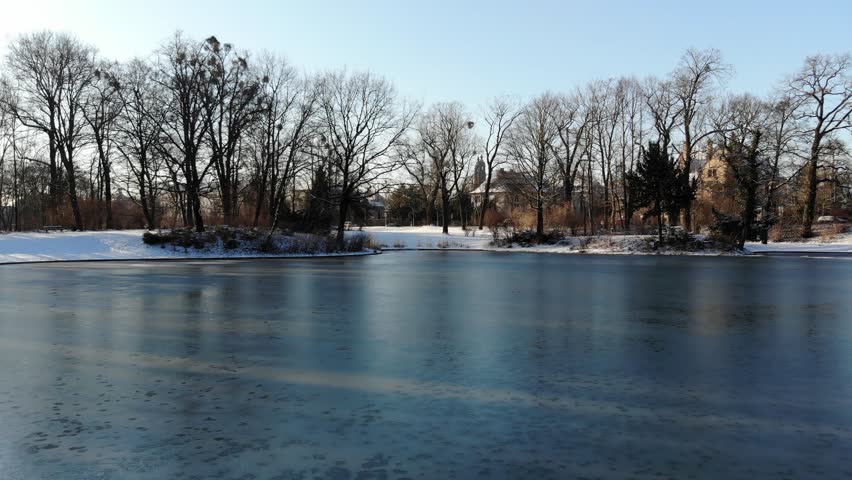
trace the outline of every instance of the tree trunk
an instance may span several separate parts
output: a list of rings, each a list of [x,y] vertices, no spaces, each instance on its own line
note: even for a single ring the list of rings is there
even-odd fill
[[[746,241],[750,238],[755,214],[756,200],[756,193],[753,187],[749,187],[748,192],[747,190],[743,214],[743,228],[741,238],[740,237],[738,247],[742,249]]]
[[[692,230],[692,218],[691,214],[692,200],[687,198],[684,204],[684,212],[683,219],[684,229],[689,232],[693,231]]]
[[[59,218],[60,190],[61,192],[60,178],[61,174],[57,160],[58,150],[55,138],[53,134],[49,134],[49,174],[50,178],[48,187],[49,207],[51,217],[48,221],[54,222]]]
[[[106,229],[110,230],[114,228],[112,204],[111,175],[109,168],[105,165],[104,174],[104,197],[106,213]]]
[[[596,227],[594,217],[594,190],[593,179],[591,173],[591,166],[589,166],[588,175],[588,200],[587,205],[589,220],[590,234],[595,235],[596,231]]]
[[[203,233],[205,229],[204,221],[201,212],[200,200],[200,196],[197,190],[193,192],[191,206],[192,204],[192,212],[196,230],[199,233]]]
[[[204,221],[201,214],[200,191],[201,182],[200,181],[196,161],[196,152],[192,152],[186,158],[188,174],[187,177],[187,201],[189,210],[188,215],[193,221],[197,233],[203,233],[205,229]]]
[[[19,207],[18,200],[19,196],[18,189],[18,169],[16,145],[15,126],[13,122],[12,132],[13,164],[13,198],[14,220],[14,232],[20,232],[21,230],[19,214]]]
[[[812,227],[815,214],[818,183],[817,172],[818,168],[819,140],[815,138],[811,148],[811,153],[806,172],[807,177],[806,192],[806,201],[803,216],[803,237],[807,238],[813,235]]]
[[[427,198],[427,223],[430,225],[437,223],[437,210],[435,207],[435,202],[437,198],[438,194],[440,190],[440,182],[435,182],[434,186],[431,193],[431,197]]]
[[[67,176],[68,188],[68,193],[74,217],[75,227],[77,231],[83,231],[83,225],[82,218],[78,203],[76,183],[76,173],[74,169],[73,158],[73,148],[69,148],[66,152],[64,144],[59,151],[63,165],[65,168]]]
[[[107,152],[104,147],[104,139],[101,133],[95,129],[95,142],[97,146],[99,161],[99,167],[102,179],[105,206],[104,210],[106,215],[105,224],[106,229],[113,229],[112,195],[111,186],[111,174],[109,160],[107,156]]]
[[[187,186],[187,193],[188,215],[195,227],[196,232],[203,233],[205,229],[204,221],[201,213],[199,184],[197,180],[193,179]],[[197,177],[197,173],[193,171],[193,178]]]
[[[540,193],[537,199],[537,213],[536,234],[539,241],[543,240],[544,234],[544,216],[543,199]]]
[[[233,217],[231,193],[231,178],[226,174],[219,176],[222,208],[223,216],[223,223],[230,226],[232,225]]]
[[[563,201],[569,204],[571,203],[573,194],[573,181],[568,174],[563,174]]]
[[[345,245],[345,225],[350,201],[347,193],[342,193],[341,200],[339,207],[339,215],[336,242],[337,248],[342,251]]]
[[[430,202],[428,198],[427,199],[425,207],[425,220],[427,225],[432,225],[433,221],[433,203],[431,200]],[[412,222],[413,220],[413,214],[412,216]]]
[[[146,229],[151,230],[154,228],[154,224],[152,216],[152,213],[149,208],[147,196],[147,189],[145,188],[144,181],[142,181],[139,186],[140,188],[140,202],[143,213],[146,223]]]
[[[448,234],[449,220],[450,200],[449,196],[449,192],[447,188],[447,182],[445,178],[441,178],[441,183],[442,211],[443,215],[442,224],[442,234]]]
[[[772,180],[769,185],[767,189],[766,195],[766,199],[763,207],[763,211],[762,215],[766,218],[766,216],[771,215],[771,213],[774,208],[773,200],[772,200],[774,188],[774,180]],[[761,242],[764,246],[768,243],[768,229],[764,228],[761,233]]]
[[[482,230],[484,225],[484,219],[486,212],[489,207],[490,194],[490,190],[492,178],[492,173],[490,168],[486,177],[485,187],[485,191],[483,197],[479,219],[479,224],[478,226],[479,230]]]
[[[466,213],[464,207],[464,202],[461,194],[458,195],[458,198],[459,214],[460,212],[462,230],[466,230],[467,228],[466,217]]]
[[[77,197],[76,184],[76,177],[72,170],[68,174],[68,178],[69,196],[75,223],[75,229],[78,231],[83,231],[83,225]]]
[[[262,175],[258,189],[258,193],[257,200],[253,222],[253,226],[257,227],[259,223],[259,218],[260,218],[265,200],[266,190],[267,174],[265,170]]]
[[[685,172],[684,179],[683,191],[688,191],[691,181],[690,177],[692,158],[692,139],[690,126],[688,122],[684,127],[685,140],[684,147],[684,168]],[[683,223],[684,229],[688,232],[692,232],[692,218],[691,214],[692,200],[688,197],[683,204]]]

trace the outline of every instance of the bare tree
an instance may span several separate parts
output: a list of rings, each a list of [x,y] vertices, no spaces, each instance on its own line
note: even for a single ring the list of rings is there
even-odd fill
[[[405,170],[414,181],[425,204],[426,223],[432,225],[435,220],[435,203],[439,187],[434,163],[429,155],[427,155],[425,145],[418,140],[408,138],[399,150],[401,164]]]
[[[284,82],[270,92],[271,110],[267,110],[265,122],[273,121],[275,132],[268,132],[269,122],[264,129],[266,138],[264,147],[272,160],[273,171],[270,184],[272,224],[270,236],[278,226],[287,190],[303,166],[299,155],[312,143],[322,143],[327,155],[329,145],[326,137],[322,136],[322,142],[317,142],[316,130],[324,128],[320,117],[321,95],[320,85],[314,80],[305,79],[294,84],[285,86],[286,80],[280,77],[273,77],[273,82],[280,81]],[[311,198],[311,202],[328,200]],[[286,71],[279,71],[277,75],[286,75]],[[328,158],[326,154],[324,159],[326,164]]]
[[[695,147],[709,136],[718,133],[705,122],[713,97],[713,92],[718,82],[728,76],[732,68],[723,62],[721,53],[716,49],[704,50],[689,49],[681,59],[680,63],[672,75],[672,83],[679,108],[680,123],[683,134],[683,145],[681,153],[684,168],[687,173],[691,172]],[[684,205],[683,214],[683,223],[687,230],[692,229],[691,200]]]
[[[210,147],[211,161],[216,178],[225,224],[234,225],[239,212],[240,175],[243,170],[241,144],[246,132],[261,116],[263,105],[259,100],[262,78],[256,78],[249,69],[248,58],[246,54],[238,54],[231,44],[219,42],[214,35],[205,40],[203,48],[205,52],[209,75],[208,99],[205,103],[205,120],[207,124],[206,130]]]
[[[656,132],[660,148],[664,153],[668,154],[672,141],[673,132],[680,122],[680,109],[673,85],[671,81],[663,81],[652,77],[646,80],[643,86],[645,101],[655,133]]]
[[[766,142],[770,159],[769,162],[766,181],[764,185],[764,202],[763,209],[764,215],[769,215],[774,210],[777,203],[776,192],[785,186],[800,173],[801,167],[787,173],[786,178],[782,177],[781,172],[795,166],[794,159],[800,157],[799,148],[804,135],[801,122],[796,119],[800,101],[783,93],[779,98],[773,98],[766,102],[767,108]],[[768,231],[764,231],[761,237],[762,243],[766,244],[768,240]]]
[[[621,115],[618,121],[619,127],[620,171],[623,227],[626,232],[630,230],[632,217],[635,210],[631,196],[631,192],[627,180],[640,159],[641,149],[645,141],[645,131],[644,118],[645,110],[641,86],[635,78],[621,78],[619,82],[619,89],[621,93],[618,98],[622,105],[619,109]]]
[[[120,85],[116,90],[123,108],[116,123],[116,148],[122,158],[126,167],[128,179],[127,183],[134,186],[127,188],[127,193],[141,208],[147,228],[152,229],[159,225],[158,198],[163,188],[161,179],[163,158],[158,149],[162,125],[165,121],[163,110],[157,108],[157,96],[152,78],[153,73],[150,64],[135,58],[123,66],[118,77]]]
[[[465,206],[465,200],[466,188],[470,175],[471,161],[477,154],[476,146],[480,142],[475,136],[466,134],[466,131],[473,127],[472,122],[467,122],[467,126],[463,130],[457,142],[451,146],[450,153],[450,168],[453,182],[452,189],[455,193],[460,216],[461,226],[463,230],[467,230],[467,212]]]
[[[117,120],[123,108],[121,98],[119,94],[120,84],[115,71],[118,66],[105,62],[100,62],[94,72],[94,76],[89,92],[85,98],[85,106],[83,113],[91,131],[93,142],[96,148],[103,195],[103,204],[105,212],[105,228],[110,229],[114,228],[113,221],[112,198],[112,154]]]
[[[10,115],[5,109],[0,109],[0,231],[11,230],[17,217],[16,212],[8,212],[6,208],[9,196],[12,196],[12,201],[17,211],[17,166],[15,134],[14,130],[16,126],[14,116]],[[8,181],[9,163],[13,163],[11,182]],[[13,184],[10,192],[8,186],[9,183]]]
[[[322,92],[320,97],[321,129],[326,132],[330,168],[339,181],[339,214],[336,241],[339,248],[344,247],[344,234],[346,218],[353,202],[373,195],[381,188],[377,183],[399,166],[392,153],[402,142],[404,134],[413,120],[414,112],[400,105],[396,91],[387,80],[365,73],[338,72],[325,75],[322,80]]]
[[[495,98],[486,108],[485,123],[489,129],[484,146],[485,180],[485,185],[479,217],[478,229],[483,230],[485,214],[490,205],[490,194],[494,171],[505,158],[505,142],[507,134],[521,113],[519,106],[507,97]]]
[[[50,189],[51,209],[58,214],[60,183],[59,163],[64,167],[69,197],[74,217],[75,228],[82,229],[83,224],[78,202],[75,163],[75,155],[84,143],[83,96],[93,77],[93,49],[83,44],[71,35],[47,31],[20,36],[10,47],[7,60],[20,95],[20,101],[8,106],[22,125],[43,132],[48,138],[48,163],[50,174]]]
[[[587,133],[591,124],[591,120],[594,110],[586,99],[585,93],[579,91],[571,95],[559,97],[559,107],[555,112],[556,116],[555,120],[559,137],[559,146],[556,150],[555,157],[561,183],[563,200],[573,208],[573,199],[576,180],[582,162],[581,158],[588,157],[589,144],[585,141],[588,137]]]
[[[821,181],[819,174],[821,155],[828,145],[840,132],[852,130],[852,72],[850,64],[852,60],[849,54],[833,56],[819,55],[806,58],[803,68],[788,81],[788,94],[800,103],[798,118],[805,123],[810,142],[810,146],[805,169],[805,203],[803,213],[803,236],[808,237],[812,235],[812,227],[816,211],[817,190]]]
[[[588,132],[593,140],[589,150],[591,159],[597,159],[600,170],[603,189],[604,227],[609,230],[613,222],[614,210],[613,197],[616,192],[614,187],[613,174],[618,139],[617,134],[623,106],[623,91],[615,81],[593,82],[589,87],[589,99],[592,105],[592,121]]]
[[[535,98],[526,105],[511,130],[507,147],[509,157],[518,170],[524,182],[524,187],[521,193],[526,197],[536,212],[536,234],[540,240],[544,234],[544,213],[548,200],[556,194],[552,186],[554,174],[552,166],[555,161],[555,153],[559,139],[559,124],[555,121],[560,99],[548,93]]]
[[[253,181],[256,191],[255,208],[253,225],[257,226],[268,199],[270,204],[267,210],[270,219],[277,204],[275,192],[288,144],[288,128],[290,124],[291,112],[296,109],[297,97],[301,91],[295,70],[282,58],[267,54],[260,61],[260,71],[262,90],[260,100],[263,104],[262,115],[252,133],[254,143],[253,150]],[[291,166],[288,164],[284,165],[284,177],[289,178]]]
[[[453,181],[454,165],[457,161],[457,155],[462,149],[462,144],[465,140],[465,131],[472,128],[473,124],[468,119],[460,103],[440,103],[432,106],[428,112],[420,119],[418,130],[421,142],[431,164],[431,171],[434,178],[434,188],[436,192],[440,191],[442,211],[442,229],[444,234],[448,233],[450,218],[450,199],[454,188]]]
[[[11,94],[4,96],[4,110],[11,112],[21,124],[42,133],[47,137],[48,157],[48,165],[50,177],[49,188],[49,208],[53,216],[58,216],[61,174],[58,156],[58,135],[57,118],[64,80],[58,70],[65,69],[64,64],[52,54],[53,44],[59,41],[53,32],[41,32],[20,37],[10,45],[7,60],[9,78],[5,79],[8,83],[4,89]]]
[[[201,192],[203,180],[213,163],[200,164],[200,160],[210,122],[206,121],[210,76],[207,65],[207,56],[203,44],[186,38],[179,32],[159,50],[153,78],[159,90],[158,108],[164,112],[159,151],[168,161],[176,193],[181,194],[181,179],[184,187],[183,192],[186,196],[186,220],[192,222],[198,232],[204,232],[204,221],[201,208]]]
[[[20,231],[19,200],[19,167],[17,147],[17,131],[18,123],[13,111],[8,107],[17,103],[16,94],[12,89],[12,84],[5,78],[0,80],[0,205],[6,205],[4,195],[8,197],[7,175],[9,162],[7,157],[11,156],[11,173],[12,177],[11,184],[12,210],[7,217],[4,212],[0,212],[0,229],[11,229],[15,231]]]

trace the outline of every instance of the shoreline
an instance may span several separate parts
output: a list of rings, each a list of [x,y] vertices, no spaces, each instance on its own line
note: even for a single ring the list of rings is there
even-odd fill
[[[667,257],[671,256],[692,257],[729,257],[733,258],[754,257],[775,257],[814,258],[829,257],[836,258],[852,258],[852,252],[787,251],[783,250],[773,251],[708,252],[704,253],[698,252],[681,252],[677,251],[663,252],[649,252],[627,251],[616,252],[594,251],[548,251],[520,247],[514,248],[503,248],[499,247],[483,248],[443,248],[432,247],[428,248],[389,248],[380,250],[384,252],[415,251],[452,251],[469,252],[535,254],[566,255],[580,255],[621,256],[650,256]]]
[[[443,234],[440,227],[368,227],[347,234],[363,233],[369,235],[378,247],[361,252],[265,254],[248,250],[227,251],[219,247],[202,250],[175,251],[145,245],[141,238],[143,230],[123,230],[51,233],[32,232],[0,234],[0,266],[34,264],[114,262],[177,262],[306,259],[351,257],[405,251],[489,252],[503,254],[519,253],[530,254],[630,256],[763,257],[788,258],[852,258],[852,242],[839,242],[835,244],[787,243],[764,245],[746,245],[746,249],[729,251],[710,248],[706,250],[648,250],[643,236],[577,237],[552,245],[500,247],[491,245],[490,235],[472,235],[457,227],[451,227],[449,234]]]
[[[331,254],[275,255],[199,257],[187,257],[183,258],[167,257],[124,258],[106,259],[76,259],[42,260],[11,262],[0,262],[0,266],[89,263],[127,263],[132,262],[155,263],[180,263],[226,261],[287,260],[309,259],[314,260],[372,256],[396,252],[457,252],[513,254],[575,255],[588,256],[671,257],[716,257],[739,258],[806,258],[819,259],[852,258],[852,253],[840,252],[807,252],[773,251],[729,253],[696,253],[674,252],[661,253],[647,252],[607,252],[565,251],[561,252],[526,249],[512,249],[496,248],[399,248],[381,249],[372,251]]]
[[[107,263],[118,262],[122,263],[133,262],[161,262],[170,263],[216,261],[270,260],[315,259],[332,259],[346,257],[359,257],[383,254],[382,250],[373,251],[334,253],[330,254],[272,255],[221,256],[181,257],[151,257],[125,258],[73,259],[39,260],[27,260],[15,262],[0,262],[0,267],[5,266],[50,264],[73,263]]]
[[[738,257],[757,256],[748,252],[709,252],[705,253],[697,252],[662,252],[616,251],[609,252],[603,251],[585,251],[573,250],[553,251],[524,247],[515,247],[511,248],[501,247],[473,248],[455,247],[443,248],[437,247],[409,248],[386,248],[380,251],[385,252],[416,251],[445,251],[468,252],[477,252],[510,254],[514,253],[521,254],[577,255],[633,256],[679,256],[702,257]]]

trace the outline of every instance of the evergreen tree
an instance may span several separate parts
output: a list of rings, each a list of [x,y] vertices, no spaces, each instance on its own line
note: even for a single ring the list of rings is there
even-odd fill
[[[694,198],[695,190],[695,183],[689,181],[688,172],[678,166],[674,159],[663,150],[658,142],[649,142],[648,148],[643,150],[640,161],[635,171],[628,174],[627,179],[634,209],[648,208],[642,218],[656,217],[658,224],[659,243],[663,243],[663,214],[673,219],[683,206]]]

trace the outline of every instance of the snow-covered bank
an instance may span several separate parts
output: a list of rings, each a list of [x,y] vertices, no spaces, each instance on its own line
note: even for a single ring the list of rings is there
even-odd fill
[[[654,236],[626,235],[579,237],[569,237],[554,245],[506,248],[491,246],[492,236],[488,230],[471,230],[466,233],[459,227],[450,227],[448,235],[443,235],[441,227],[425,226],[423,227],[365,227],[362,232],[369,234],[384,250],[413,249],[465,249],[507,252],[574,253],[635,255],[641,254],[686,255],[737,255],[738,253],[709,249],[694,251],[667,249],[656,251],[648,251],[648,243]],[[813,240],[806,242],[780,242],[763,245],[759,243],[747,243],[744,253],[784,252],[808,254],[819,253],[848,253],[852,256],[852,233],[836,236],[830,241]]]
[[[790,254],[797,253],[807,254],[824,253],[846,253],[852,255],[852,233],[846,233],[837,236],[827,241],[820,238],[816,238],[800,242],[775,242],[764,245],[756,242],[746,243],[746,250],[752,253],[770,253],[781,252]]]
[[[405,249],[489,249],[492,236],[488,230],[468,230],[467,234],[459,227],[449,227],[449,234],[443,234],[440,226],[421,226],[419,227],[365,227],[362,232],[371,236],[375,243],[379,244],[384,250]],[[353,234],[360,232],[352,231],[346,233]]]
[[[40,233],[35,232],[0,234],[0,264],[60,261],[204,259],[275,258],[351,255],[360,254],[261,254],[249,249],[226,250],[219,248],[200,250],[145,245],[142,240],[143,229],[123,231]],[[631,235],[625,236],[571,237],[553,245],[505,248],[491,246],[492,237],[488,230],[471,230],[466,233],[458,227],[451,227],[448,235],[444,235],[439,227],[368,227],[363,230],[385,250],[414,249],[481,250],[505,252],[616,254],[627,255],[636,254],[714,255],[731,254],[713,250],[688,251],[670,250],[649,253],[647,247],[650,236]],[[826,242],[811,241],[762,244],[749,242],[746,247],[746,252],[758,254],[778,252],[807,255],[830,253],[837,255],[852,254],[852,234],[844,234]],[[353,236],[357,231],[347,232]]]
[[[225,250],[221,248],[212,248],[204,250],[154,246],[145,245],[142,240],[143,230],[128,230],[124,231],[41,233],[32,232],[0,234],[0,264],[64,261],[127,260],[223,259],[258,258],[285,258],[327,256],[360,255],[371,253],[309,254],[264,254],[246,249]]]
[[[441,227],[424,226],[422,227],[365,227],[362,232],[369,234],[384,250],[415,249],[443,249],[452,250],[465,249],[504,252],[523,252],[576,254],[580,253],[595,254],[614,254],[625,255],[656,254],[679,255],[720,255],[733,253],[713,250],[686,251],[682,250],[664,249],[657,251],[649,251],[649,246],[655,237],[648,235],[581,236],[566,238],[554,245],[541,245],[525,247],[515,245],[511,248],[492,246],[492,234],[488,229],[463,231],[460,227],[451,227],[447,235],[443,234]]]

